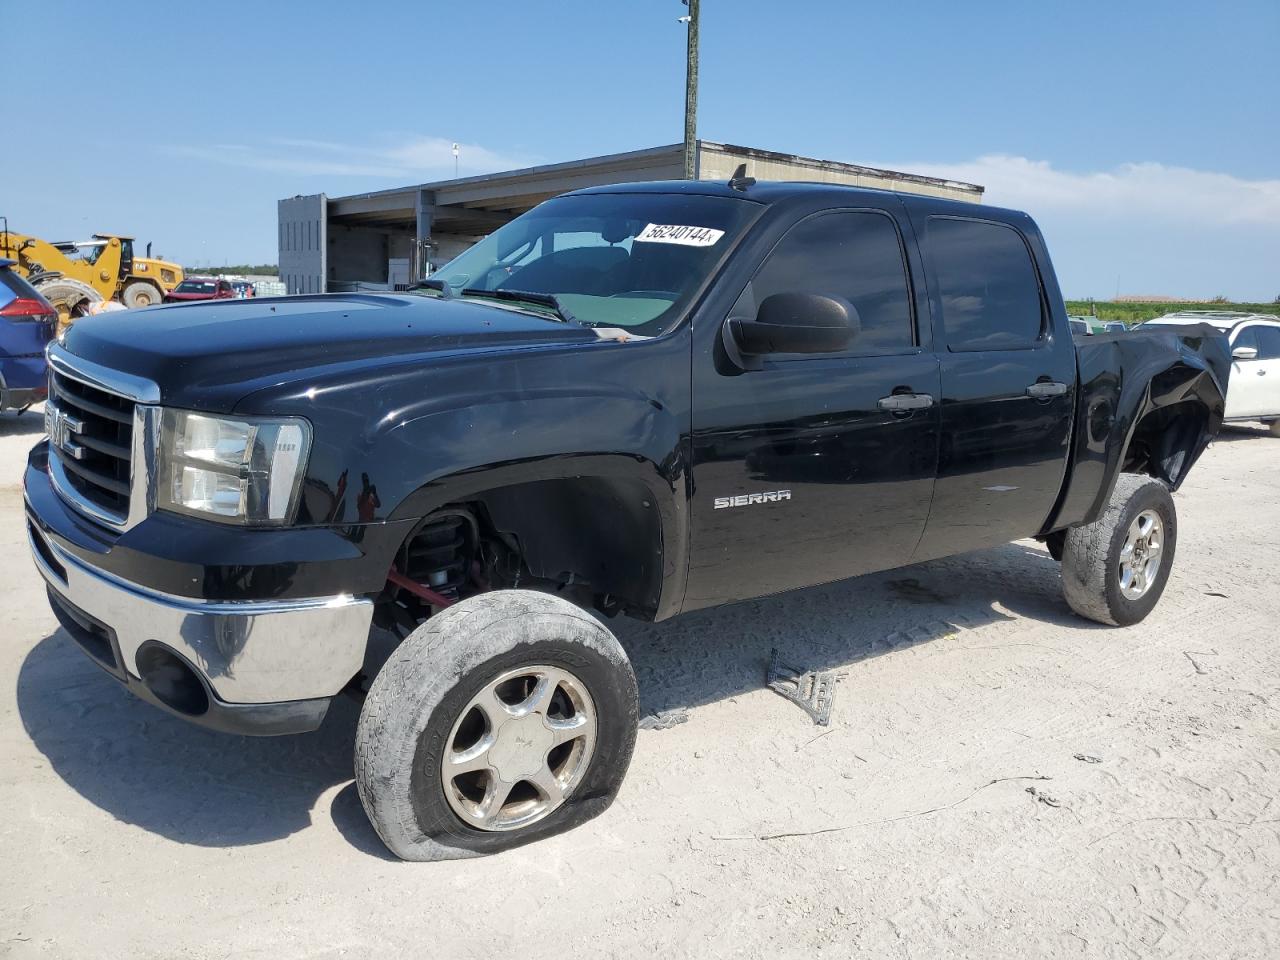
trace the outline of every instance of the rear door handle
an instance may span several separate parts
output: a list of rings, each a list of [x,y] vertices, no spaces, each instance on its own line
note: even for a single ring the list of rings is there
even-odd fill
[[[1045,399],[1064,395],[1068,388],[1066,384],[1058,381],[1039,381],[1030,385],[1026,389],[1026,395],[1038,399]]]
[[[879,399],[877,405],[881,410],[893,412],[907,412],[931,407],[934,402],[933,396],[929,394],[904,393],[891,395]]]

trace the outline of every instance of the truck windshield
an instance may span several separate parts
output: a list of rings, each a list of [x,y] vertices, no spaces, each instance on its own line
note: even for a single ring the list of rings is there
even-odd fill
[[[519,292],[539,295],[524,302],[529,309],[554,313],[557,301],[579,322],[595,326],[624,327],[637,334],[649,336],[663,332],[675,321],[720,257],[759,208],[756,203],[731,198],[669,194],[590,194],[553,199],[507,224],[435,272],[432,279],[446,282],[456,295],[481,299],[497,291],[504,303],[520,304]]]

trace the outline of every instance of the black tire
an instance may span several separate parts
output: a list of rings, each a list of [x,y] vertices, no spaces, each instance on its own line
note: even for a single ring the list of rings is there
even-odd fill
[[[629,765],[637,731],[638,701],[635,677],[625,653],[612,634],[593,616],[562,599],[528,590],[502,590],[471,597],[430,618],[403,642],[375,678],[360,715],[355,746],[355,778],[360,798],[376,831],[391,852],[406,861],[446,860],[494,853],[566,831],[604,812],[615,798]],[[450,804],[440,767],[452,732],[474,697],[506,672],[535,663],[571,672],[588,690],[595,712],[594,745],[584,773],[559,807],[527,826],[501,831],[479,829],[464,821]]]
[[[1142,621],[1156,605],[1166,585],[1176,552],[1177,528],[1176,510],[1169,490],[1163,482],[1145,475],[1122,474],[1116,483],[1111,499],[1102,516],[1094,523],[1068,530],[1063,550],[1062,575],[1064,596],[1072,609],[1081,616],[1107,625],[1126,626]],[[1163,526],[1159,565],[1149,578],[1149,586],[1136,598],[1127,597],[1122,589],[1120,572],[1121,554],[1135,520],[1146,511],[1154,511]]]
[[[162,295],[159,289],[147,281],[135,281],[128,284],[124,289],[121,295],[121,300],[126,307],[133,309],[159,304],[162,300]]]

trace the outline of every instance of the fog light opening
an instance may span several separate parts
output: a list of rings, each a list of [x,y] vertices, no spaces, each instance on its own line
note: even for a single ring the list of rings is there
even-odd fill
[[[167,647],[154,641],[149,641],[140,647],[136,656],[136,664],[140,678],[147,689],[156,699],[174,711],[187,716],[200,716],[208,711],[210,704],[208,692],[195,670],[187,661]]]

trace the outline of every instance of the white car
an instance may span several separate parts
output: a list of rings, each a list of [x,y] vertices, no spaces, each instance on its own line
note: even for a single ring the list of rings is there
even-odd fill
[[[1224,420],[1229,421],[1259,420],[1268,422],[1273,435],[1280,436],[1280,316],[1222,311],[1184,311],[1153,319],[1144,325],[1183,325],[1207,323],[1227,332],[1233,359],[1233,367],[1228,387]]]

